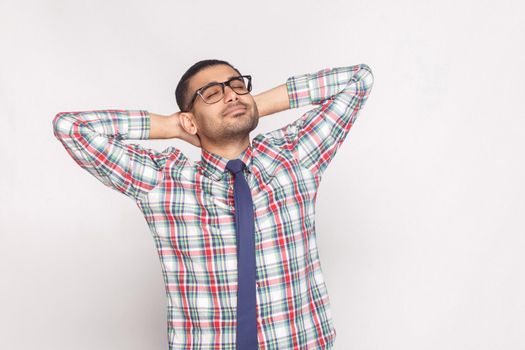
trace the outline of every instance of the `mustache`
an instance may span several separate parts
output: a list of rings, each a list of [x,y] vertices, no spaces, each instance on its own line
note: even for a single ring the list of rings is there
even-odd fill
[[[223,112],[223,116],[225,116],[230,111],[234,109],[241,108],[248,109],[248,106],[246,104],[239,102],[237,103],[236,103],[227,107]]]

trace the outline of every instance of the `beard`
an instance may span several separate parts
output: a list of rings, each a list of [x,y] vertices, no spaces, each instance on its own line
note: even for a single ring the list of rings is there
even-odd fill
[[[208,133],[208,139],[209,138],[218,142],[224,142],[225,140],[240,139],[244,138],[257,127],[259,119],[257,111],[253,113],[249,110],[236,113],[229,115],[223,119],[221,124],[215,127],[212,127],[212,133]]]

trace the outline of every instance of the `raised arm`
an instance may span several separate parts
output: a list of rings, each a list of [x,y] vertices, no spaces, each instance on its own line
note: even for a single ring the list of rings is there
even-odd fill
[[[308,105],[321,105],[304,113],[300,118],[280,129],[270,132],[269,136],[276,139],[285,139],[284,147],[291,149],[301,164],[315,174],[319,179],[339,148],[366,102],[373,86],[373,75],[369,66],[365,64],[360,64],[343,67],[326,68],[313,73],[302,74],[289,77],[285,84],[289,108],[296,108]],[[272,94],[280,100],[273,105],[284,106],[284,88],[281,84]],[[280,108],[262,107],[266,110],[277,110]],[[269,102],[263,102],[264,106],[270,106]],[[265,97],[261,97],[261,101],[265,101]]]
[[[177,137],[178,133],[175,128],[170,126],[177,125],[170,118],[150,113],[144,110],[96,110],[94,111],[68,112],[60,112],[53,118],[53,129],[55,137],[59,140],[76,163],[86,170],[104,184],[134,199],[138,200],[160,183],[163,177],[162,169],[167,157],[177,157],[185,159],[181,151],[176,149],[175,155],[144,148],[137,144],[124,144],[124,140]]]

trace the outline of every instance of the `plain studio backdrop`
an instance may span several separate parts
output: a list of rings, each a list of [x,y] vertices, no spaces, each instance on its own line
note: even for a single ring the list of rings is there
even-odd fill
[[[520,1],[268,1],[260,2],[170,1],[0,1],[1,44],[0,87],[1,126],[0,349],[113,349],[167,349],[166,302],[160,263],[146,221],[134,201],[105,186],[76,164],[53,135],[52,119],[58,112],[103,109],[145,109],[165,116],[178,111],[174,95],[176,85],[185,70],[200,59],[224,59],[253,77],[253,95],[283,83],[292,75],[316,72],[322,68],[368,63],[374,74],[374,87],[364,109],[324,175],[317,198],[316,225],[321,262],[328,289],[337,336],[334,349],[525,349],[525,249],[524,78],[525,8]],[[312,107],[307,106],[264,117],[250,137],[287,125]],[[160,150],[170,145],[178,146],[193,161],[200,159],[200,149],[179,139],[135,141]]]

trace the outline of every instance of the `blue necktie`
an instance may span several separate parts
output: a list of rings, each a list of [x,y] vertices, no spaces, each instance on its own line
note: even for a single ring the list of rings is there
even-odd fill
[[[236,350],[258,350],[257,331],[256,306],[256,278],[255,255],[255,233],[253,204],[250,189],[242,171],[245,166],[241,159],[228,160],[226,168],[234,174],[234,190],[235,216],[237,239],[238,282],[237,301],[237,317]]]

